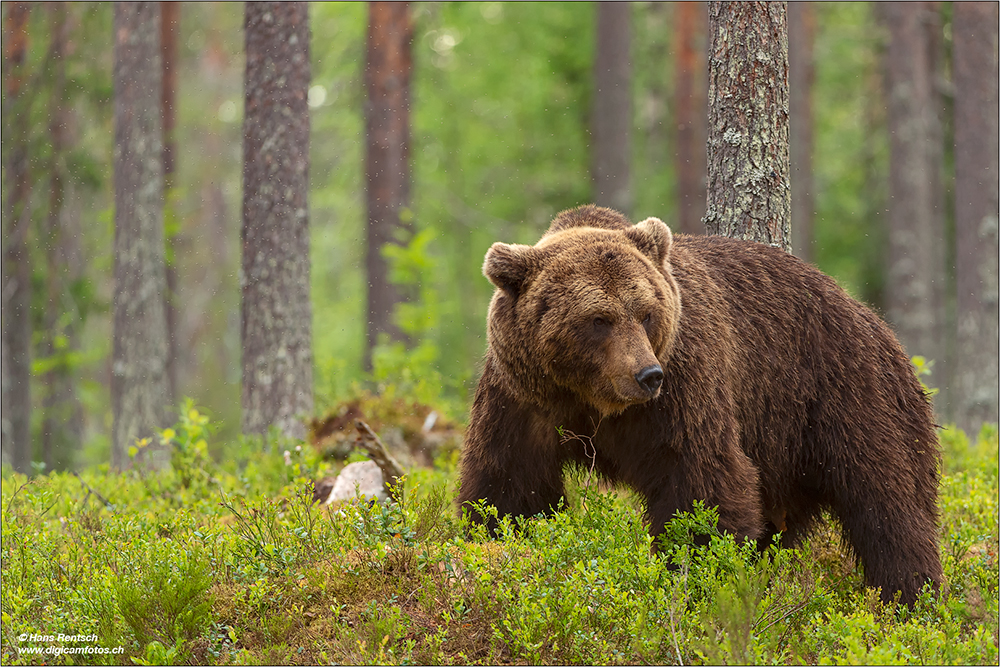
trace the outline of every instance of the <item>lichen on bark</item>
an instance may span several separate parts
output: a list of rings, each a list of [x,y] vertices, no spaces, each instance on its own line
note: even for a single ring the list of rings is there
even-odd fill
[[[709,55],[709,115],[707,208],[704,221],[708,233],[753,240],[790,250],[790,203],[788,131],[788,72],[787,9],[785,3],[741,2],[710,2],[709,7],[710,44]]]
[[[303,438],[306,432],[302,421],[313,409],[308,205],[309,143],[309,120],[307,94],[310,79],[308,6],[304,3],[246,2],[245,25],[246,50],[241,291],[241,333],[243,356],[242,405],[244,434],[263,434],[273,425],[287,437]]]
[[[115,6],[115,174],[115,280],[111,390],[113,414],[112,441],[112,464],[123,469],[134,462],[126,453],[137,439],[146,439],[150,446],[142,448],[136,462],[155,467],[166,464],[166,453],[159,449],[155,431],[166,426],[168,391],[166,372],[167,346],[166,333],[163,207],[163,150],[160,111],[161,68],[159,44],[160,10],[158,3],[125,2]]]

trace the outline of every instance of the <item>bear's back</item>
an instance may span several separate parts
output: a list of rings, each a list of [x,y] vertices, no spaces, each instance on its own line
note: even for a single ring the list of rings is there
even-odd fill
[[[681,315],[678,345],[680,356],[709,358],[723,348],[730,351],[728,380],[740,418],[744,450],[764,467],[816,471],[828,466],[847,440],[868,441],[867,453],[873,457],[893,460],[909,453],[884,451],[889,443],[937,441],[932,430],[933,415],[923,389],[914,376],[911,362],[889,326],[867,307],[849,296],[832,278],[786,252],[757,243],[721,237],[676,235],[670,268],[681,290]],[[823,459],[810,459],[814,452],[823,452]]]

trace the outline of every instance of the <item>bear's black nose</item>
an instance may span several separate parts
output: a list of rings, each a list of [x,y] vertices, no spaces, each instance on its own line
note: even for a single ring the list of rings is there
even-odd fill
[[[661,385],[664,377],[663,371],[659,365],[651,365],[638,372],[635,376],[636,381],[651,394],[656,392]]]

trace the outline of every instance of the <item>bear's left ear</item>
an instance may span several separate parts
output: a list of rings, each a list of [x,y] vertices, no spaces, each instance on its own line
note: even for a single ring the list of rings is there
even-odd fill
[[[633,242],[637,248],[658,266],[666,266],[672,243],[672,233],[665,223],[654,217],[650,217],[624,231],[625,236]]]
[[[496,242],[491,247],[486,255],[483,267],[483,273],[495,286],[515,297],[519,295],[525,283],[534,271],[538,251],[532,246],[517,244],[507,244]]]

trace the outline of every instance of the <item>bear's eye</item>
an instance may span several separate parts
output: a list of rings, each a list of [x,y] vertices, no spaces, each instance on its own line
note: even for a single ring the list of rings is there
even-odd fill
[[[610,326],[610,322],[606,318],[598,316],[594,318],[593,323],[595,328],[600,329],[606,328]]]
[[[643,326],[648,326],[651,322],[651,313],[648,313],[641,322]]]

